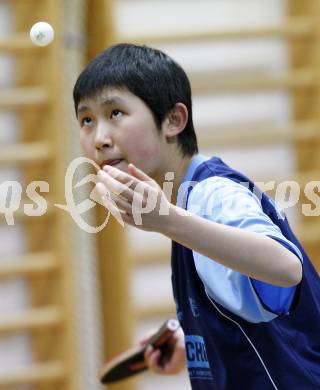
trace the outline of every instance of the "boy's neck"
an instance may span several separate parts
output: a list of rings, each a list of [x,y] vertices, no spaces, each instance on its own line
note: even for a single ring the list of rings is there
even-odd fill
[[[178,191],[180,186],[187,171],[189,165],[193,156],[187,156],[176,159],[169,161],[168,165],[164,171],[161,175],[162,176],[160,180],[156,180],[162,189],[164,189],[164,182],[166,181],[173,182],[173,188],[172,192],[168,196],[169,200],[172,204],[176,204]],[[165,174],[169,172],[173,172],[174,176],[173,180],[165,180]],[[171,195],[171,200],[169,197]]]

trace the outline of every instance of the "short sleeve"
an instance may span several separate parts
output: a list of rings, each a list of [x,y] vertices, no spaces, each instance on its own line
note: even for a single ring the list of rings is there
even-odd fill
[[[290,309],[295,292],[295,287],[286,288],[273,285],[253,279],[230,269],[194,251],[193,253],[196,269],[210,297],[235,314],[251,322],[265,322],[270,321],[279,315],[287,313]],[[298,248],[291,242],[284,237],[279,227],[273,223],[269,217],[263,212],[259,199],[246,187],[227,178],[211,177],[195,185],[190,194],[188,204],[188,210],[204,218],[223,224],[251,231],[268,236],[281,244],[294,253],[302,260],[302,256]]]

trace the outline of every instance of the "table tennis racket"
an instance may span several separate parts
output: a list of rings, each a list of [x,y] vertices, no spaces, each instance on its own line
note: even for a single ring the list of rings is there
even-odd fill
[[[166,360],[169,360],[173,350],[168,342],[172,336],[178,329],[180,325],[178,321],[174,319],[170,319],[165,321],[155,334],[150,339],[145,347],[138,346],[129,349],[109,360],[103,365],[99,373],[99,378],[101,383],[106,384],[119,381],[142,372],[148,369],[144,359],[144,353],[148,346],[151,345],[155,348],[161,348],[161,361],[162,365]]]

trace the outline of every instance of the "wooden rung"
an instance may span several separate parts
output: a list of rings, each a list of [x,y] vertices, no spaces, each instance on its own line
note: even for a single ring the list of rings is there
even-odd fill
[[[42,330],[47,330],[61,326],[63,320],[63,316],[60,308],[54,307],[48,307],[46,308],[35,308],[27,310],[21,313],[7,314],[2,314],[0,321],[0,335],[21,331]]]
[[[218,76],[206,71],[190,74],[190,80],[194,93],[205,94],[231,92],[238,92],[262,90],[314,87],[316,84],[316,74],[310,69],[302,69],[289,72],[285,75],[271,76],[262,72],[247,72],[242,74],[232,73],[231,72],[226,74],[222,73]]]
[[[1,89],[0,94],[0,109],[16,109],[25,107],[36,106],[41,106],[45,105],[49,103],[49,99],[48,92],[45,87],[14,87],[16,88]]]
[[[16,54],[26,51],[30,52],[31,51],[38,51],[42,48],[34,44],[33,44],[28,34],[24,32],[25,33],[16,33],[6,38],[1,38],[0,41],[0,52],[4,52]]]
[[[47,160],[51,157],[52,151],[48,143],[44,142],[34,142],[32,143],[28,143],[12,144],[4,145],[0,146],[0,164],[18,164],[30,162],[36,162],[40,161]]]
[[[137,266],[153,264],[158,263],[166,263],[170,265],[171,252],[171,248],[160,248],[156,250],[145,250],[140,252],[142,253],[135,253],[130,259],[132,263],[132,265]]]
[[[166,316],[171,317],[169,316],[175,315],[175,311],[174,302],[172,299],[172,301],[146,304],[137,306],[134,310],[135,317],[140,319],[140,318],[144,320],[150,319],[155,317]]]
[[[274,125],[258,125],[254,126],[250,123],[246,128],[243,124],[241,127],[224,127],[222,126],[214,129],[210,126],[205,126],[199,127],[198,135],[199,145],[203,147],[210,147],[210,145],[217,147],[231,146],[235,147],[239,147],[251,145],[265,145],[295,142],[306,140],[311,140],[319,137],[319,127],[316,121],[309,121],[286,127],[274,127]]]
[[[118,38],[119,42],[159,43],[188,42],[211,40],[245,39],[283,37],[303,37],[312,35],[313,31],[313,24],[310,18],[298,18],[280,26],[275,26],[260,28],[255,27],[230,30],[205,29],[200,31],[193,31],[191,34],[189,31],[172,33],[162,32],[152,35],[149,33],[146,35],[131,34],[128,36],[123,35]]]
[[[23,276],[29,276],[46,274],[58,269],[58,263],[56,258],[54,254],[49,252],[44,252],[40,253],[37,253],[18,256],[7,260],[0,260],[0,279],[3,278]]]
[[[67,366],[61,362],[49,362],[47,363],[41,363],[32,365],[28,367],[24,368],[17,369],[7,373],[0,373],[0,389],[7,390],[9,386],[30,385],[40,384],[60,381],[65,379],[67,373],[65,367]]]

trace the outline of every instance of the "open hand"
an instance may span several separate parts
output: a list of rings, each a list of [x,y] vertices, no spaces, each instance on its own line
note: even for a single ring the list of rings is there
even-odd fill
[[[98,172],[99,182],[96,187],[102,197],[103,203],[112,213],[116,205],[124,222],[137,227],[143,230],[152,231],[163,233],[168,224],[171,208],[174,207],[168,200],[159,185],[147,175],[133,165],[129,163],[129,174],[111,166],[106,166]]]

